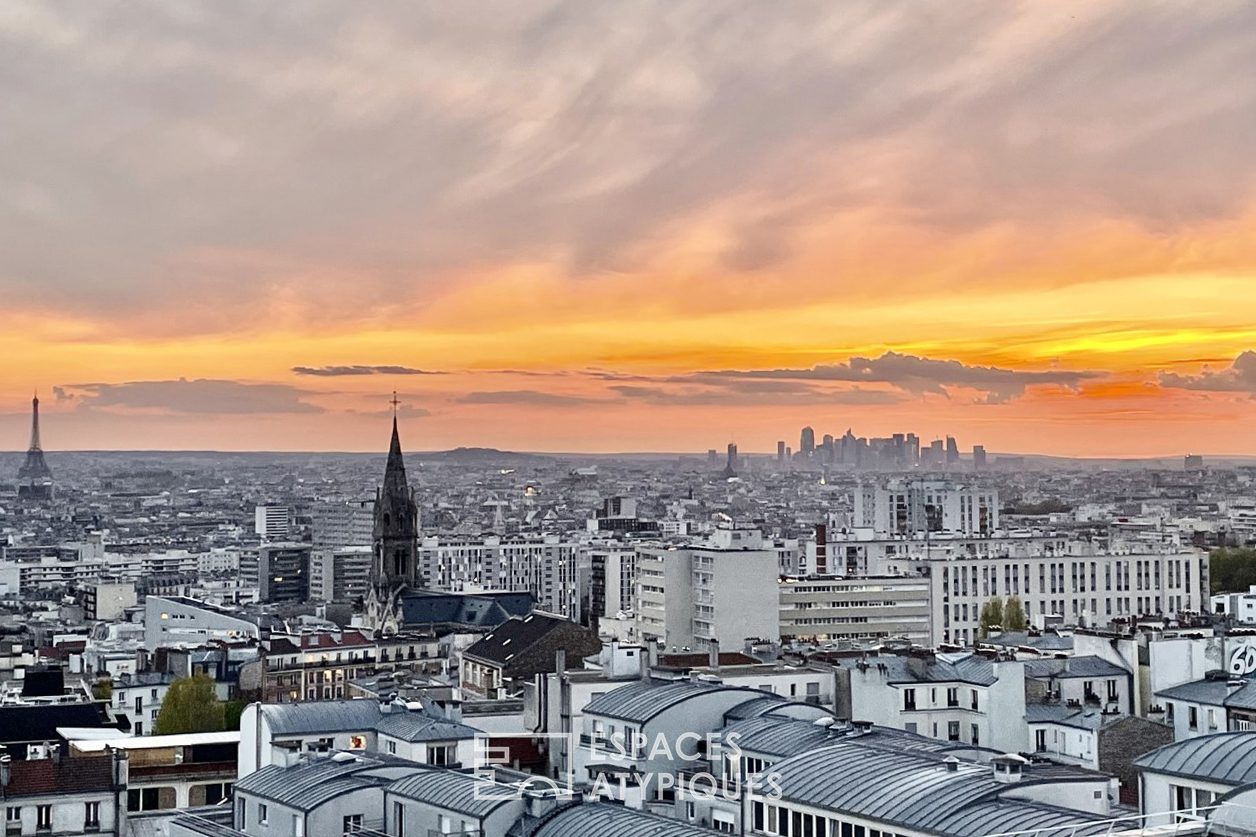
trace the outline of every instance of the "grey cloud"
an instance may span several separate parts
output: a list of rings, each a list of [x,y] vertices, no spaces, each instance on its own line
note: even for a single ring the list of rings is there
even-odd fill
[[[1216,371],[1206,369],[1195,375],[1161,372],[1159,376],[1160,387],[1213,392],[1234,392],[1256,394],[1256,351],[1248,350],[1238,355],[1228,369]]]
[[[204,379],[163,381],[142,381],[113,384],[105,383],[72,384],[62,387],[65,397],[58,400],[75,400],[78,409],[120,408],[142,410],[156,410],[171,413],[212,415],[322,413],[324,409],[301,399],[315,393],[282,384],[254,384],[228,380]]]
[[[732,272],[755,272],[790,257],[796,231],[816,217],[848,213],[958,233],[1019,226],[1038,241],[1080,216],[1120,217],[1164,235],[1235,215],[1249,205],[1256,178],[1256,87],[1243,83],[1256,47],[1256,5],[1236,0],[1189,6],[1128,0],[1072,7],[984,0],[889,4],[876,0],[768,4],[539,2],[427,6],[396,0],[363,7],[313,0],[292,14],[270,4],[223,2],[95,4],[13,0],[0,27],[0,105],[7,114],[0,200],[1,290],[9,303],[117,316],[211,301],[195,327],[222,329],[281,305],[304,304],[313,317],[394,311],[502,260],[544,261],[578,275],[609,269],[631,272],[692,226],[691,219],[732,198],[762,210],[736,214],[723,264]],[[994,263],[973,265],[973,274],[1002,275]]]
[[[902,393],[881,390],[855,389],[827,389],[801,384],[788,384],[784,382],[732,382],[727,386],[717,388],[614,385],[607,388],[624,398],[666,405],[706,406],[846,405],[853,406],[872,406],[899,403],[907,399]]]
[[[1102,372],[1063,370],[1033,371],[1012,370],[989,366],[967,365],[955,360],[940,360],[890,352],[876,358],[854,357],[845,362],[804,368],[706,371],[680,377],[673,380],[724,383],[749,379],[829,382],[884,383],[912,393],[947,394],[947,387],[963,387],[990,393],[1001,399],[1022,395],[1028,386],[1054,385],[1077,389],[1084,380],[1102,377]]]
[[[297,366],[290,369],[295,374],[305,376],[332,377],[376,375],[437,375],[446,373],[419,369],[410,367],[389,365],[331,365],[318,367]]]
[[[484,391],[472,392],[458,399],[461,404],[491,404],[559,407],[598,403],[595,399],[546,392],[535,390],[508,390],[504,391]]]

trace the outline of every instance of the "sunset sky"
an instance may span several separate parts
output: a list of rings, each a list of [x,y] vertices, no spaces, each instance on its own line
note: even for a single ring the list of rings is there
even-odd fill
[[[391,392],[398,391],[406,448],[429,450],[464,445],[547,451],[697,451],[737,440],[745,451],[768,451],[809,423],[820,433],[955,435],[963,448],[1090,456],[1256,453],[1256,3],[1234,2],[893,2],[363,2],[65,2],[8,0],[0,15],[0,450],[26,447],[30,396],[39,389],[46,449],[379,450],[386,446]]]

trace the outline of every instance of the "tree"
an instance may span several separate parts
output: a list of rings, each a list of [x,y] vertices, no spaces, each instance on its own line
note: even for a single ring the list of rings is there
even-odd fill
[[[1212,594],[1231,592],[1247,592],[1252,585],[1256,585],[1256,548],[1221,548],[1213,550],[1210,554],[1210,585]]]
[[[1027,622],[1023,606],[1018,597],[1014,596],[1009,596],[1003,606],[1004,629],[1008,631],[1025,631],[1027,627]]]
[[[980,634],[982,638],[988,636],[992,629],[1003,629],[1004,613],[1003,602],[996,597],[982,605],[980,616]]]
[[[245,701],[237,700],[235,701],[229,701],[224,704],[224,729],[228,730],[237,731],[240,729],[240,725],[242,713],[247,704]]]
[[[225,729],[224,704],[217,698],[215,681],[206,673],[200,672],[191,677],[175,679],[168,690],[157,718],[154,731],[159,735],[184,733],[221,731]]]
[[[92,692],[94,700],[108,702],[111,700],[113,692],[113,685],[111,680],[107,679],[102,679],[92,685]]]

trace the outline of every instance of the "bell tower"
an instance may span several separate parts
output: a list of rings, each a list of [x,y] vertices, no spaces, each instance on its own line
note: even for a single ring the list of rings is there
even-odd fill
[[[413,491],[408,483],[400,444],[396,412],[397,401],[394,393],[394,412],[391,441],[385,471],[383,485],[378,489],[374,507],[372,585],[384,593],[394,593],[400,588],[415,587],[419,581],[417,573],[418,545],[418,511]]]

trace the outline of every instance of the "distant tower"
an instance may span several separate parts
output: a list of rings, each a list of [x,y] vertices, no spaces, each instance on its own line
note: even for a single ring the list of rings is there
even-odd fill
[[[800,446],[799,450],[804,457],[810,457],[813,453],[815,449],[815,434],[812,427],[808,426],[802,429],[800,436]]]
[[[39,423],[39,400],[36,394],[32,401],[32,425],[30,443],[24,463],[18,470],[19,486],[19,497],[24,499],[39,500],[51,499],[53,490],[53,475],[44,458],[41,442]]]
[[[400,443],[395,409],[398,403],[394,394],[394,412],[391,441],[385,469],[383,485],[378,489],[374,507],[373,538],[374,548],[369,589],[366,600],[366,625],[383,634],[397,633],[401,620],[399,597],[409,588],[417,586],[418,540],[418,510],[413,491],[408,483]]]
[[[727,463],[723,473],[726,478],[730,478],[736,476],[736,471],[739,464],[738,448],[736,443],[729,442],[727,449]]]
[[[974,445],[973,450],[973,465],[975,470],[984,470],[987,466],[987,453],[985,447],[981,445]]]

